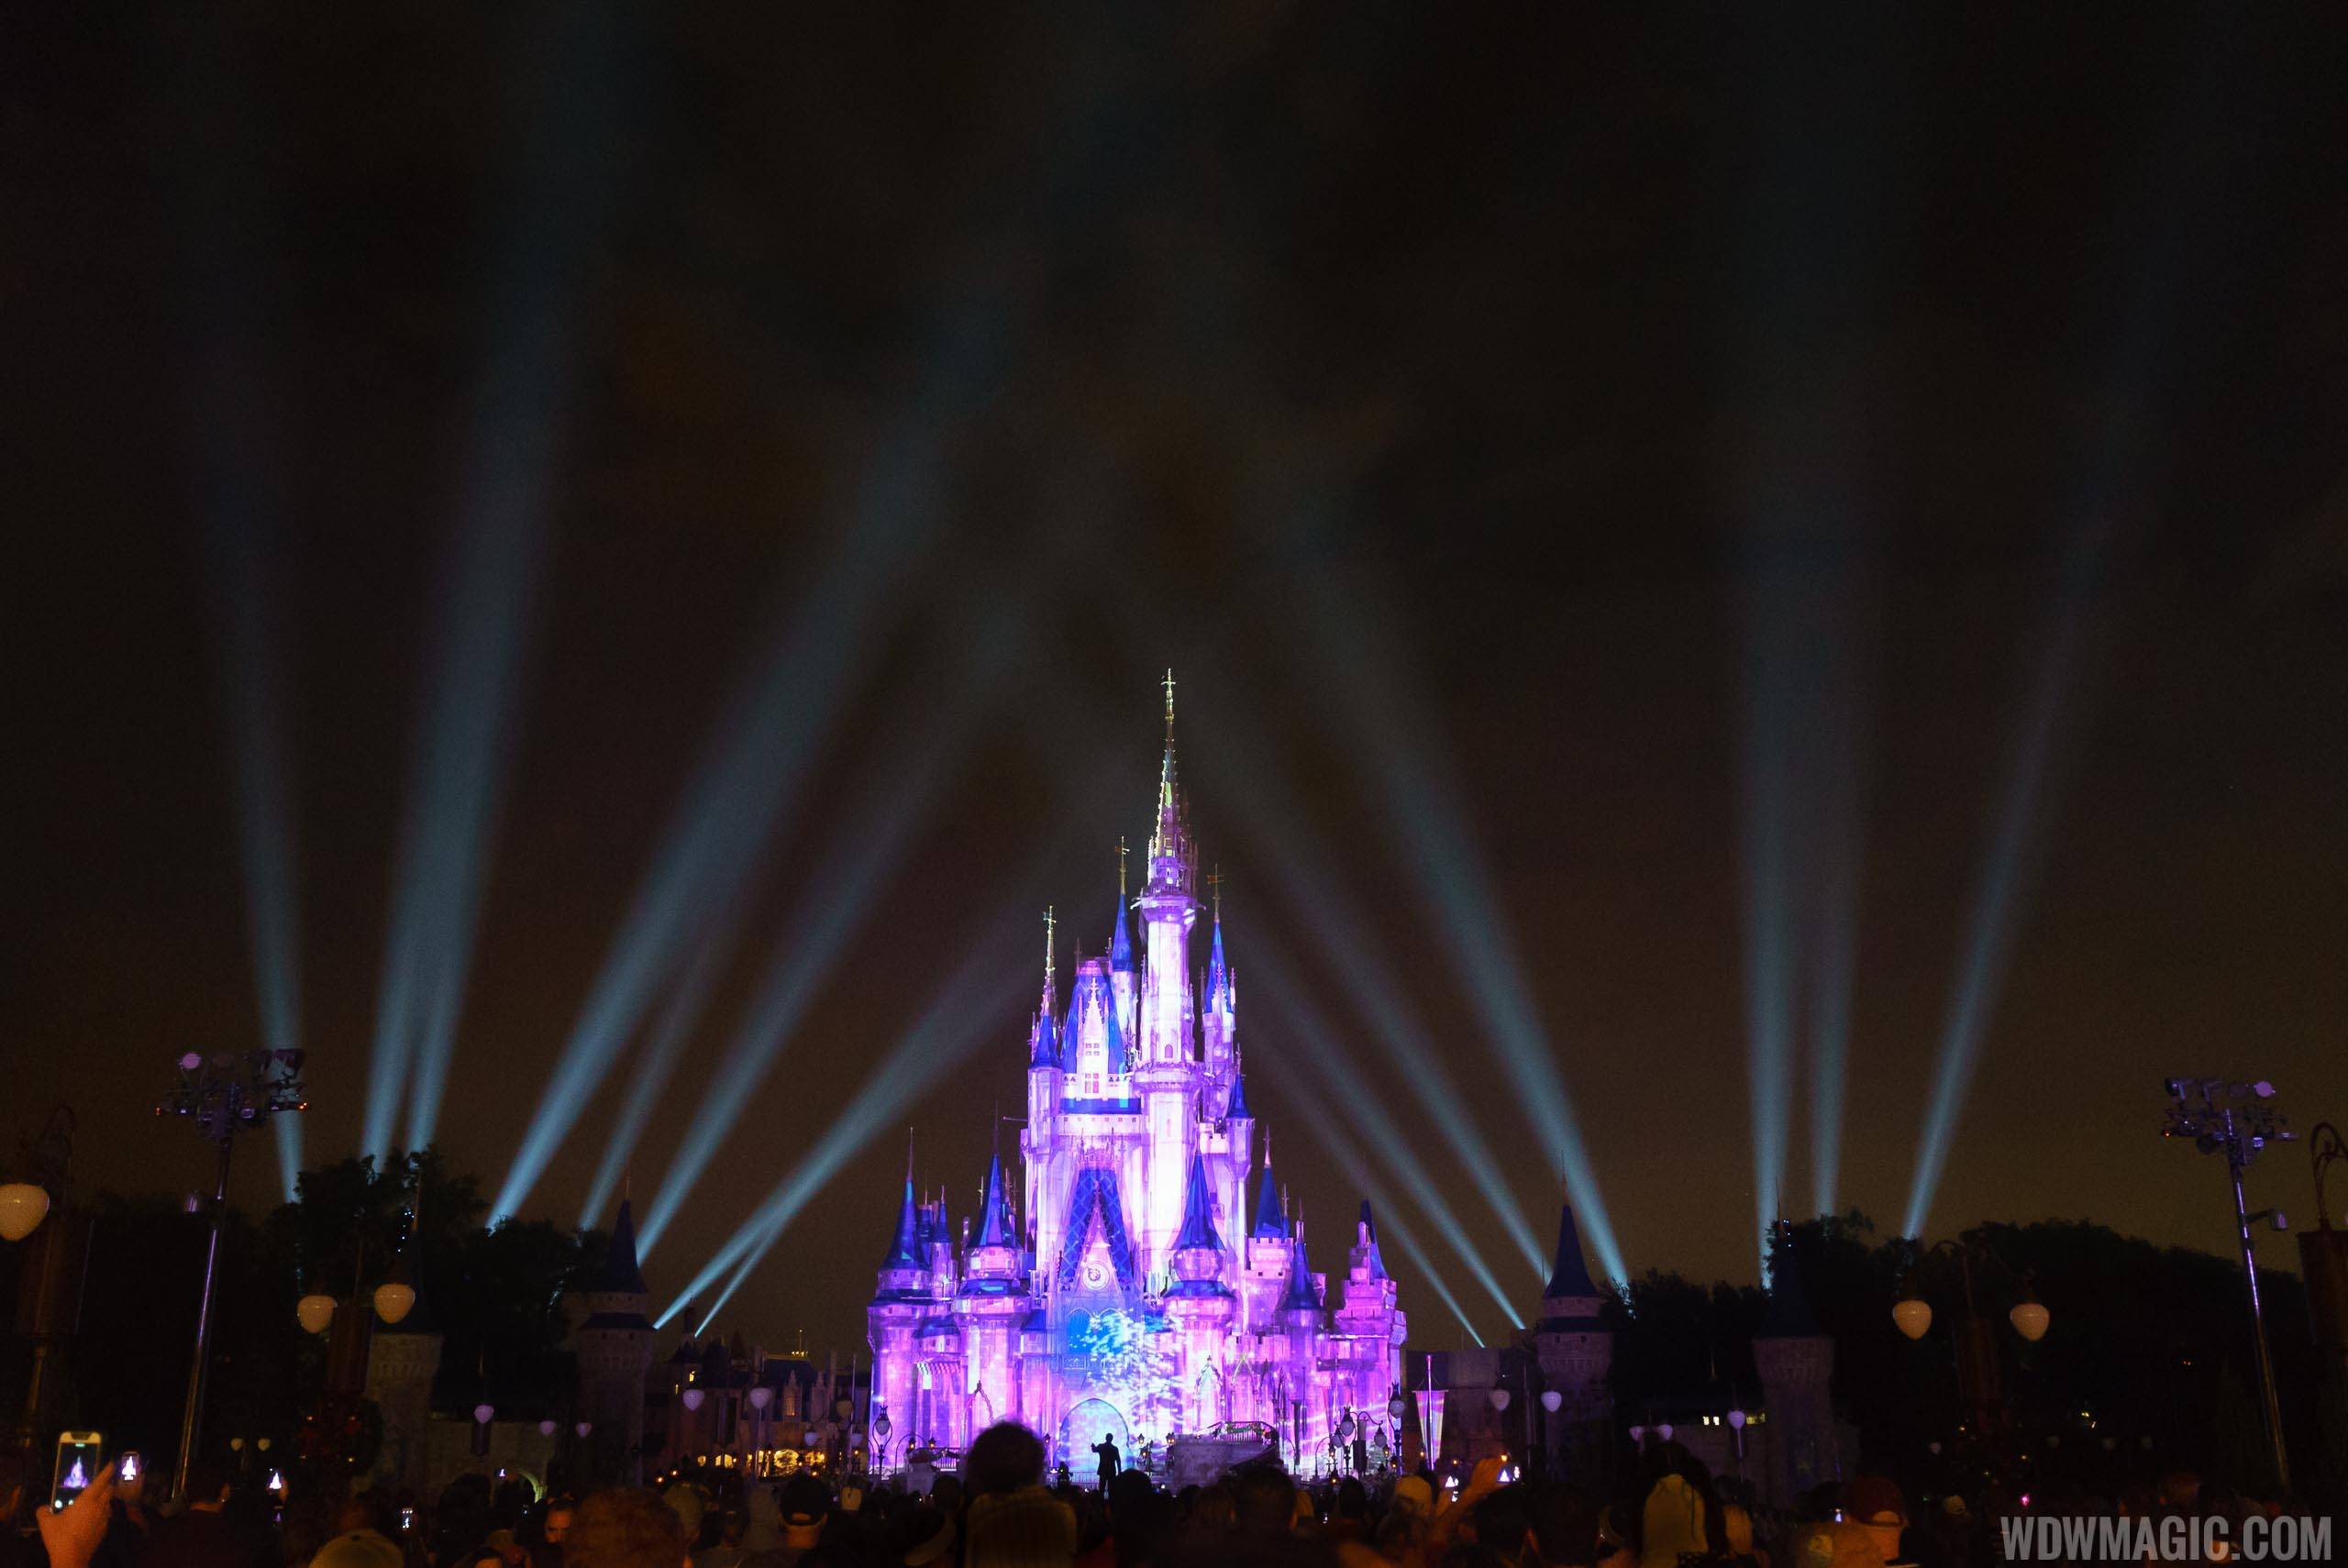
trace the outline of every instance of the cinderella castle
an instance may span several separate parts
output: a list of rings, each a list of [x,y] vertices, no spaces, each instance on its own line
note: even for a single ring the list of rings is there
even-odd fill
[[[1123,1452],[1242,1421],[1270,1429],[1292,1461],[1319,1455],[1355,1415],[1384,1410],[1401,1382],[1406,1324],[1365,1202],[1340,1280],[1313,1271],[1301,1217],[1290,1215],[1248,1101],[1238,1040],[1235,977],[1216,917],[1210,922],[1202,977],[1194,966],[1199,861],[1177,775],[1171,672],[1165,681],[1167,730],[1144,885],[1136,899],[1121,892],[1105,954],[1080,960],[1063,1004],[1048,934],[1041,1000],[1028,1029],[1026,1118],[1015,1188],[998,1156],[990,1166],[980,1212],[956,1230],[943,1201],[921,1201],[908,1179],[869,1313],[876,1430],[888,1430],[898,1447],[958,1448],[994,1419],[1015,1419],[1043,1435],[1056,1458],[1085,1470],[1104,1434]]]

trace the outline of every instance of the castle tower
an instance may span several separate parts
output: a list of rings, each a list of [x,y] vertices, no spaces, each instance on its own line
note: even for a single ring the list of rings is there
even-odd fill
[[[868,1308],[868,1339],[874,1357],[871,1397],[874,1415],[885,1410],[892,1418],[891,1448],[900,1457],[921,1433],[916,1424],[916,1332],[936,1304],[928,1295],[926,1273],[921,1252],[920,1222],[912,1176],[908,1175],[890,1249],[878,1274],[876,1294]]]
[[[1246,1262],[1242,1287],[1246,1328],[1252,1333],[1276,1332],[1276,1315],[1286,1291],[1293,1253],[1289,1228],[1267,1149],[1256,1208],[1246,1244]]]
[[[1237,1288],[1245,1270],[1245,1244],[1248,1209],[1247,1179],[1253,1168],[1257,1120],[1248,1101],[1243,1071],[1235,1055],[1222,1111],[1222,1158],[1210,1165],[1209,1180],[1217,1213],[1228,1217],[1232,1243],[1227,1257],[1226,1282]]]
[[[1301,1220],[1290,1242],[1290,1266],[1278,1317],[1282,1343],[1280,1353],[1289,1409],[1280,1436],[1292,1449],[1290,1463],[1301,1472],[1319,1451],[1332,1413],[1323,1408],[1318,1379],[1320,1338],[1326,1324],[1319,1282],[1312,1271]]]
[[[1235,1073],[1235,994],[1232,975],[1225,957],[1218,911],[1213,922],[1202,1028],[1204,1066],[1211,1080],[1221,1082]]]
[[[588,1315],[574,1337],[580,1375],[581,1415],[591,1422],[582,1485],[640,1484],[648,1374],[654,1359],[654,1329],[647,1316],[650,1293],[640,1270],[630,1200],[622,1199],[602,1270],[585,1297]]]
[[[1052,910],[1047,908],[1046,957],[1040,1006],[1031,1021],[1028,1046],[1027,1118],[1019,1136],[1024,1176],[1023,1213],[1029,1230],[1024,1241],[1031,1249],[1038,1242],[1035,1229],[1044,1207],[1042,1184],[1056,1147],[1057,1119],[1064,1087],[1062,1047],[1057,1024],[1058,1000],[1055,975],[1056,924]]]
[[[1019,1414],[1019,1395],[1013,1360],[1017,1337],[1031,1303],[1021,1284],[1022,1254],[1007,1204],[1000,1156],[991,1159],[978,1234],[967,1250],[953,1311],[962,1325],[962,1344],[969,1376],[969,1430],[973,1433],[992,1420]]]
[[[1546,1387],[1561,1396],[1558,1409],[1543,1415],[1544,1439],[1552,1469],[1585,1480],[1592,1479],[1610,1451],[1612,1414],[1609,1380],[1613,1347],[1613,1332],[1600,1321],[1601,1296],[1588,1269],[1570,1203],[1562,1205],[1556,1251],[1534,1331],[1534,1352]]]
[[[1140,1222],[1144,1270],[1154,1276],[1164,1269],[1180,1223],[1185,1176],[1194,1152],[1198,1076],[1190,1043],[1188,934],[1198,911],[1193,894],[1195,866],[1177,778],[1173,724],[1173,677],[1166,676],[1166,733],[1157,800],[1157,823],[1150,842],[1146,880],[1140,900],[1147,961],[1141,991],[1138,1063],[1134,1080],[1146,1117],[1145,1188]]]
[[[428,1430],[430,1419],[430,1393],[445,1341],[435,1326],[427,1299],[420,1295],[408,1314],[396,1325],[376,1324],[367,1344],[364,1394],[381,1411],[383,1438],[372,1474],[393,1487],[410,1486],[422,1493],[429,1484]]]
[[[1130,1039],[1137,1034],[1138,973],[1130,933],[1124,841],[1119,842],[1119,878],[1117,904],[1108,955],[1113,988],[1123,1032]]]
[[[1186,1183],[1182,1223],[1170,1253],[1174,1279],[1163,1297],[1164,1309],[1179,1338],[1180,1385],[1174,1393],[1189,1430],[1199,1431],[1226,1417],[1228,1368],[1223,1353],[1228,1331],[1237,1316],[1237,1298],[1222,1278],[1226,1253],[1213,1220],[1204,1157],[1193,1156]]]
[[[1804,1294],[1792,1248],[1790,1227],[1780,1221],[1771,1251],[1770,1305],[1761,1331],[1752,1342],[1756,1368],[1763,1387],[1769,1432],[1767,1459],[1771,1504],[1789,1507],[1800,1494],[1823,1481],[1842,1479],[1843,1469],[1831,1398],[1834,1342],[1820,1330]]]

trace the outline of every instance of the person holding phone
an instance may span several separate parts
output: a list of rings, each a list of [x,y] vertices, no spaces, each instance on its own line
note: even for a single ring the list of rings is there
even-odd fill
[[[89,1568],[107,1533],[116,1490],[116,1466],[111,1463],[101,1466],[62,1509],[46,1506],[39,1510],[39,1531],[49,1556],[50,1568]]]

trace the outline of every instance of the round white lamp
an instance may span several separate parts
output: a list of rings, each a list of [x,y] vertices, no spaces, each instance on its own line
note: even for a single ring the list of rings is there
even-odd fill
[[[378,1316],[387,1325],[396,1325],[408,1316],[415,1302],[416,1293],[411,1286],[396,1279],[379,1286],[373,1294],[373,1304]]]
[[[11,1242],[25,1240],[41,1222],[50,1209],[50,1197],[46,1189],[36,1184],[17,1182],[0,1185],[0,1238]]]

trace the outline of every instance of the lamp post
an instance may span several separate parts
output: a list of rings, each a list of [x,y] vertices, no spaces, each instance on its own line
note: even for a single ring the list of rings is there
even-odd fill
[[[1979,1312],[1973,1281],[1976,1264],[2000,1272],[2017,1282],[2021,1298],[2007,1314],[2012,1329],[2025,1342],[2035,1342],[2044,1336],[2051,1320],[2047,1309],[2038,1302],[2026,1275],[2019,1275],[1983,1243],[1969,1238],[1950,1238],[1915,1253],[1892,1310],[1895,1326],[1911,1340],[1920,1340],[1932,1325],[1933,1310],[1922,1293],[1920,1277],[1936,1259],[1953,1258],[1957,1265],[1964,1315],[1954,1331],[1960,1398],[1977,1430],[1987,1436],[2002,1433],[2009,1420],[1999,1375],[2000,1358],[1994,1328]]]
[[[205,1055],[191,1051],[178,1057],[179,1083],[157,1104],[156,1114],[192,1117],[200,1134],[216,1145],[216,1179],[194,1350],[173,1475],[173,1493],[183,1495],[201,1428],[202,1407],[212,1324],[212,1310],[234,1140],[239,1133],[255,1130],[271,1115],[304,1110],[307,1103],[300,1072],[305,1053],[292,1049]]]
[[[2202,1154],[2223,1153],[2230,1178],[2238,1242],[2244,1266],[2263,1411],[2279,1489],[2288,1493],[2291,1483],[2276,1379],[2263,1319],[2253,1235],[2253,1220],[2267,1220],[2277,1232],[2288,1227],[2281,1210],[2246,1211],[2243,1172],[2266,1143],[2296,1137],[2273,1102],[2276,1091],[2270,1081],[2245,1083],[2212,1078],[2170,1078],[2162,1085],[2173,1102],[2161,1128],[2164,1138],[2190,1137]]]
[[[44,1426],[50,1386],[47,1372],[55,1342],[77,1331],[92,1217],[72,1205],[69,1169],[77,1119],[68,1106],[55,1106],[39,1134],[21,1144],[28,1180],[0,1187],[0,1240],[25,1243],[18,1288],[17,1328],[32,1341],[33,1353],[17,1435],[21,1451],[31,1452]]]

